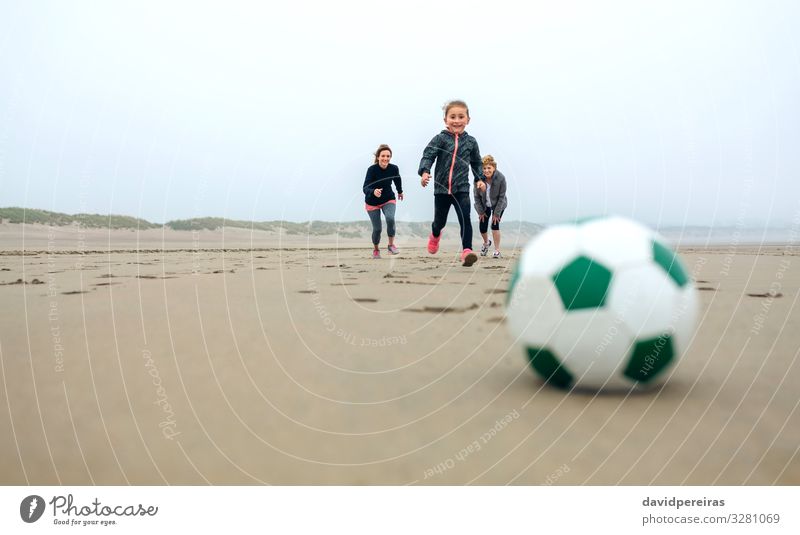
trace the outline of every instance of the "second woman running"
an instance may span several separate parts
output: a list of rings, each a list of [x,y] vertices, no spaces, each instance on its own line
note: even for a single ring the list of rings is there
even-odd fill
[[[400,250],[394,245],[396,198],[391,186],[393,182],[397,190],[397,195],[401,202],[404,198],[402,187],[402,183],[398,167],[390,163],[392,152],[389,146],[381,143],[374,155],[374,164],[368,168],[364,182],[363,189],[365,196],[365,207],[372,224],[372,239],[373,247],[372,258],[379,259],[380,255],[379,243],[382,229],[381,222],[381,213],[382,211],[386,220],[388,242],[388,253],[393,254],[398,254]]]
[[[506,180],[503,174],[497,170],[497,163],[491,155],[487,155],[482,160],[486,186],[485,191],[474,190],[475,209],[479,217],[479,230],[484,242],[481,248],[481,256],[486,256],[493,242],[488,239],[487,232],[490,220],[495,249],[492,258],[500,258],[500,231],[499,226],[500,220],[507,206],[506,189]]]

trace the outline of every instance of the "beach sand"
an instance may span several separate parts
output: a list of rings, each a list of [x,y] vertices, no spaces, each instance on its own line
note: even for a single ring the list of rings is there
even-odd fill
[[[522,351],[504,326],[504,299],[519,244],[509,240],[504,259],[481,258],[471,269],[457,263],[457,242],[445,240],[438,256],[425,253],[424,241],[398,238],[402,254],[373,261],[363,242],[234,232],[90,231],[4,224],[0,230],[0,371],[2,375],[0,422],[0,482],[7,485],[316,484],[741,485],[800,484],[800,352],[799,313],[800,251],[789,247],[727,246],[681,250],[700,290],[701,318],[695,338],[663,388],[636,395],[567,393],[542,384],[528,368]]]

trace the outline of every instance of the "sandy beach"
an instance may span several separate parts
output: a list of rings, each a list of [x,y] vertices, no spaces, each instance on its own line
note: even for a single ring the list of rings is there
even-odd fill
[[[0,396],[0,482],[5,485],[316,484],[733,485],[800,485],[800,332],[800,250],[784,246],[742,245],[680,249],[700,291],[700,323],[693,341],[664,388],[636,395],[569,394],[542,384],[528,368],[522,352],[504,325],[504,301],[511,270],[522,245],[509,238],[503,259],[483,258],[471,269],[456,262],[457,242],[445,240],[438,256],[427,255],[423,240],[397,238],[402,254],[372,261],[365,241],[266,235],[238,229],[234,232],[95,231],[3,224],[0,229]]]

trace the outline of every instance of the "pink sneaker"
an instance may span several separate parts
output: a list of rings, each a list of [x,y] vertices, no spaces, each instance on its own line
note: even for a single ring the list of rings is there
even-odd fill
[[[462,265],[466,267],[470,267],[476,262],[478,258],[476,254],[470,249],[464,249],[461,255]]]
[[[427,249],[430,254],[435,254],[438,252],[440,239],[441,239],[441,234],[439,237],[435,237],[431,234],[429,237]]]
[[[372,253],[372,259],[379,259],[381,258],[380,251],[376,249],[374,249]]]
[[[395,255],[399,254],[399,249],[394,245],[389,245],[387,249],[390,254]]]

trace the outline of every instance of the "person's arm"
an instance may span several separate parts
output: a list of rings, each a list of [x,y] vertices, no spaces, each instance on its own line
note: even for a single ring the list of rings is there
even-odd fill
[[[483,165],[478,144],[476,140],[473,138],[474,149],[470,152],[470,165],[472,169],[474,177],[474,181],[476,184],[480,181],[485,183],[485,177],[483,171]]]
[[[395,165],[395,175],[393,178],[393,182],[396,190],[402,201],[403,192],[402,187],[402,179],[400,175],[399,168]]]
[[[368,196],[374,193],[374,169],[371,165],[367,170],[364,182],[363,189],[364,194]]]
[[[470,152],[470,165],[472,169],[474,177],[474,183],[475,189],[485,193],[486,188],[485,177],[483,173],[483,166],[479,148],[477,141],[473,137],[472,139],[474,147]]]
[[[506,209],[507,205],[507,196],[506,198],[507,183],[503,174],[500,182],[498,190],[499,190],[498,195],[497,206],[496,213],[502,213]]]
[[[481,219],[485,212],[485,204],[483,198],[483,194],[477,187],[473,188],[473,192],[474,206],[477,214]]]
[[[424,173],[430,173],[434,163],[439,154],[440,146],[439,136],[438,134],[431,139],[431,140],[423,151],[423,155],[419,165],[418,173],[421,177]]]

